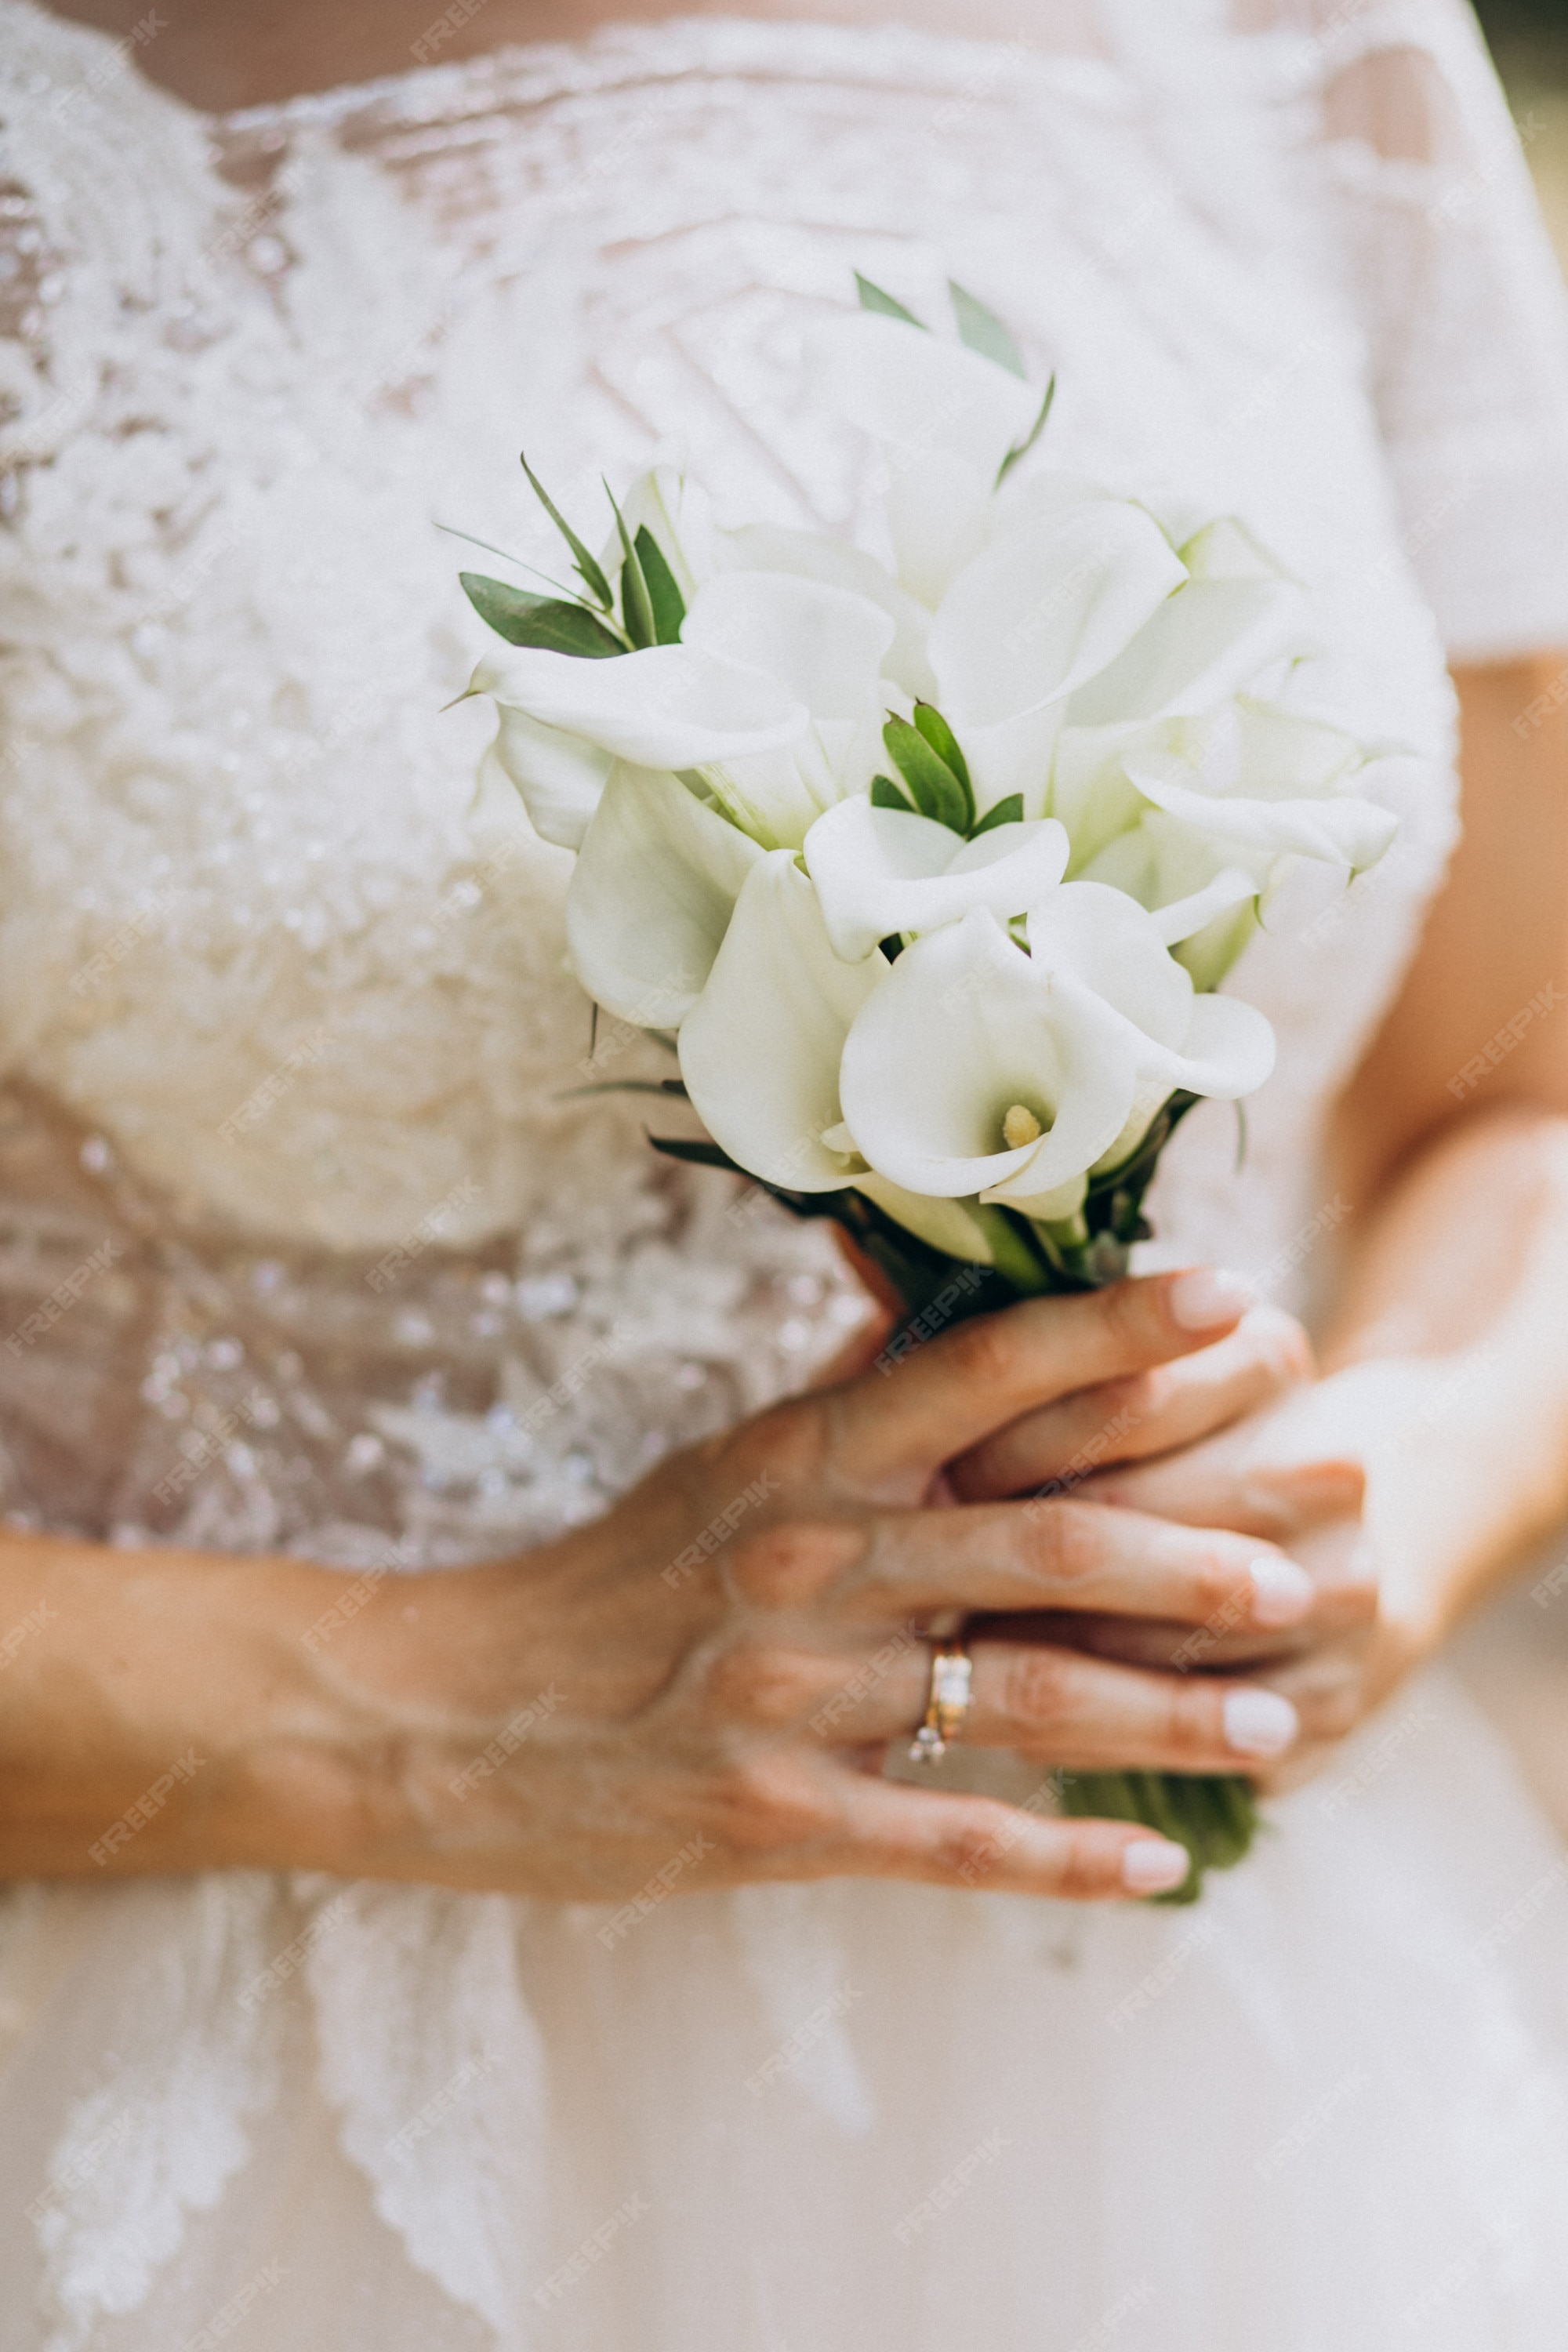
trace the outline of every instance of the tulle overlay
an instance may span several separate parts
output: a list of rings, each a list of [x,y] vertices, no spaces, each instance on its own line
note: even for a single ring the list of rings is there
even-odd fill
[[[1238,1262],[1280,1299],[1308,1296],[1346,1215],[1316,1172],[1322,1108],[1395,983],[1452,838],[1451,710],[1441,651],[1568,640],[1562,317],[1494,88],[1457,5],[1250,7],[1239,31],[1205,0],[1066,8],[1037,47],[712,21],[622,31],[210,122],[160,94],[105,40],[0,0],[0,1503],[16,1525],[315,1557],[358,1579],[515,1550],[598,1511],[656,1458],[807,1378],[865,1312],[819,1230],[647,1153],[638,1112],[574,1090],[668,1066],[589,1013],[562,969],[563,865],[505,800],[470,802],[483,720],[448,702],[477,650],[437,520],[553,561],[514,474],[520,436],[574,511],[676,433],[735,514],[850,530],[870,502],[867,450],[824,429],[803,377],[804,336],[861,269],[927,310],[951,270],[1016,325],[1036,370],[1058,369],[1057,461],[1248,521],[1313,593],[1325,702],[1400,751],[1398,847],[1340,907],[1286,901],[1244,969],[1281,1043],[1239,1170],[1230,1114],[1208,1105],[1183,1129],[1152,1203],[1165,1256]],[[147,2352],[238,2339],[302,2352],[737,2352],[1316,2347],[1556,2352],[1568,2274],[1560,1944],[1568,1869],[1480,1726],[1437,1680],[1405,1693],[1196,1913],[1106,1912],[860,1884],[687,1896],[680,1853],[627,1913],[258,1876],[14,1890],[0,1942],[0,2352]],[[1407,77],[1400,103],[1335,128],[1366,66]]]

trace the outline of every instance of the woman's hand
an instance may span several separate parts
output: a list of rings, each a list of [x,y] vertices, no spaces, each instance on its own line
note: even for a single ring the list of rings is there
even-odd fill
[[[1377,1604],[1376,1550],[1363,1526],[1367,1442],[1374,1427],[1418,1407],[1405,1379],[1381,1381],[1381,1414],[1362,1374],[1314,1381],[1310,1344],[1294,1319],[1274,1308],[1256,1307],[1226,1339],[1185,1358],[1063,1401],[1001,1430],[951,1465],[954,1490],[973,1498],[1049,1488],[1066,1480],[1082,1501],[1269,1538],[1311,1572],[1320,1596],[1311,1618],[1292,1628],[1258,1629],[1222,1611],[1204,1627],[1090,1612],[1037,1619],[1024,1631],[1100,1657],[1204,1679],[1222,1671],[1233,1684],[1255,1683],[1295,1706],[1301,1732],[1281,1765],[1254,1775],[1279,1788],[1305,1780],[1442,1634],[1430,1610]]]
[[[1291,1741],[1292,1712],[1246,1678],[1152,1671],[1008,1631],[1011,1622],[1081,1611],[1098,1624],[1149,1618],[1196,1638],[1218,1622],[1244,1639],[1311,1638],[1367,1615],[1365,1589],[1343,1583],[1323,1597],[1275,1539],[1299,1522],[1278,1513],[1274,1530],[1200,1528],[1057,1492],[1028,1502],[953,1503],[942,1465],[1036,1416],[1082,1452],[1086,1392],[1141,1395],[1150,1376],[1173,1379],[1168,1423],[1189,1435],[1278,1385],[1297,1362],[1294,1339],[1209,1344],[1235,1328],[1243,1301],[1226,1278],[1196,1274],[1131,1282],[1093,1297],[1035,1301],[951,1330],[891,1367],[784,1404],[663,1465],[605,1518],[515,1563],[420,1580],[412,1629],[406,1580],[396,1580],[322,1667],[339,1698],[362,1713],[366,1761],[396,1764],[397,1799],[383,1790],[370,1848],[339,1868],[571,1898],[626,1900],[647,1889],[855,1874],[1090,1897],[1156,1891],[1184,1874],[1185,1855],[1135,1825],[1046,1820],[983,1798],[918,1789],[879,1777],[884,1744],[912,1732],[925,1707],[930,1651],[921,1628],[983,1612],[966,1739],[1072,1768],[1145,1766],[1204,1772],[1254,1768]],[[1208,1365],[1184,1381],[1176,1367],[1207,1347]],[[348,1832],[363,1821],[350,1775]]]

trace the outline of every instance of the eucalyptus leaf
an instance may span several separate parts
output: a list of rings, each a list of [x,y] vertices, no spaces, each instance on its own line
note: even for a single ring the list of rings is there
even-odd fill
[[[953,772],[966,790],[971,790],[971,779],[964,756],[952,728],[936,706],[917,699],[914,708],[913,723],[931,748]]]
[[[661,548],[647,525],[640,525],[633,543],[647,592],[657,642],[662,646],[679,642],[686,611],[685,600]]]
[[[924,322],[889,294],[857,271],[855,275],[860,306],[863,310],[893,318],[926,331]]]
[[[886,748],[906,782],[920,812],[966,836],[975,814],[973,793],[914,726],[894,716],[882,730]]]
[[[891,809],[909,814],[919,814],[912,803],[893,780],[879,772],[873,780],[870,792],[870,803],[875,807]]]
[[[948,280],[949,291],[961,341],[972,350],[994,362],[1020,379],[1026,379],[1026,365],[1016,340],[1004,323],[973,295],[952,279]]]
[[[1013,467],[1030,453],[1038,439],[1048,418],[1055,398],[1058,379],[1053,373],[1047,386],[1040,408],[1027,434],[1008,450],[999,467],[994,487],[999,488]]]
[[[609,582],[600,565],[555,506],[530,466],[525,454],[520,452],[520,457],[526,476],[545,510],[561,532],[573,554],[575,567],[589,591],[604,611],[610,612],[613,601]]]
[[[1024,821],[1024,801],[1021,793],[1014,793],[999,801],[971,827],[971,838],[976,838],[997,826]]]
[[[629,648],[587,605],[542,595],[483,575],[462,572],[458,580],[479,616],[509,644],[588,658],[600,658],[623,655]]]
[[[657,642],[651,601],[637,553],[619,507],[605,480],[605,488],[611,503],[624,552],[620,579],[622,623],[632,646],[644,650]]]

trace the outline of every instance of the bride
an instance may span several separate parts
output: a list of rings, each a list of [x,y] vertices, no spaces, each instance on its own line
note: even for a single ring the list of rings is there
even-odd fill
[[[1568,1028],[1558,1024],[1568,891],[1568,351],[1561,298],[1496,87],[1458,0],[1043,0],[1035,6],[626,21],[606,0],[405,0],[178,13],[0,0],[0,489],[4,489],[0,918],[0,2352],[157,2352],[235,2342],[300,2352],[1557,2352],[1568,2276],[1568,2024],[1557,1964],[1568,1866],[1493,1739],[1426,1660],[1489,1582],[1568,1507]],[[531,530],[515,447],[574,499],[678,434],[736,513],[855,532],[869,487],[867,449],[820,424],[802,352],[858,268],[920,309],[959,276],[1058,374],[1056,462],[1241,513],[1311,593],[1335,705],[1405,752],[1397,850],[1340,904],[1253,942],[1245,978],[1282,1042],[1240,1171],[1225,1114],[1201,1110],[1169,1152],[1152,1210],[1165,1255],[1112,1294],[1032,1304],[935,1340],[882,1381],[873,1308],[817,1229],[649,1155],[635,1117],[571,1090],[640,1065],[562,974],[563,855],[470,785],[487,730],[459,691],[478,646],[437,523],[510,540]],[[1052,1766],[1251,1769],[1276,1790],[1267,1836],[1193,1911],[1146,1906],[1184,1857],[1134,1826],[1060,1821],[1039,1798]],[[963,1752],[932,1776],[877,1764],[921,1719],[942,1612],[967,1614],[976,1668]],[[1116,1443],[1089,1486],[1024,1511],[1107,1428]],[[1454,697],[1458,678],[1467,830],[1455,851]]]

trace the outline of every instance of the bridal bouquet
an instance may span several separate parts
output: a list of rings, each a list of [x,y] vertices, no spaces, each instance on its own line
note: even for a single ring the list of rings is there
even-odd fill
[[[610,542],[597,558],[528,473],[571,555],[578,585],[545,592],[467,572],[462,585],[503,645],[479,665],[468,690],[493,697],[500,721],[486,766],[515,785],[540,835],[575,852],[565,911],[572,965],[599,1007],[675,1044],[679,1081],[712,1139],[659,1148],[746,1173],[797,1211],[838,1219],[923,1323],[1119,1279],[1147,1227],[1141,1207],[1165,1141],[1200,1097],[1239,1100],[1270,1075],[1275,1042],[1260,1011],[1219,989],[1256,927],[1311,873],[1334,889],[1384,855],[1395,820],[1365,793],[1373,753],[1295,694],[1294,666],[1311,650],[1302,593],[1235,517],[1174,525],[1133,498],[1031,460],[1050,412],[1003,323],[954,286],[955,337],[937,333],[863,278],[860,308],[822,332],[813,355],[824,396],[881,446],[887,562],[837,540],[770,524],[719,530],[699,485],[658,466],[614,500]],[[1086,1774],[1065,1784],[1069,1811],[1142,1820],[1188,1846],[1194,1895],[1204,1868],[1239,1859],[1255,1827],[1251,1785],[1240,1778]]]

